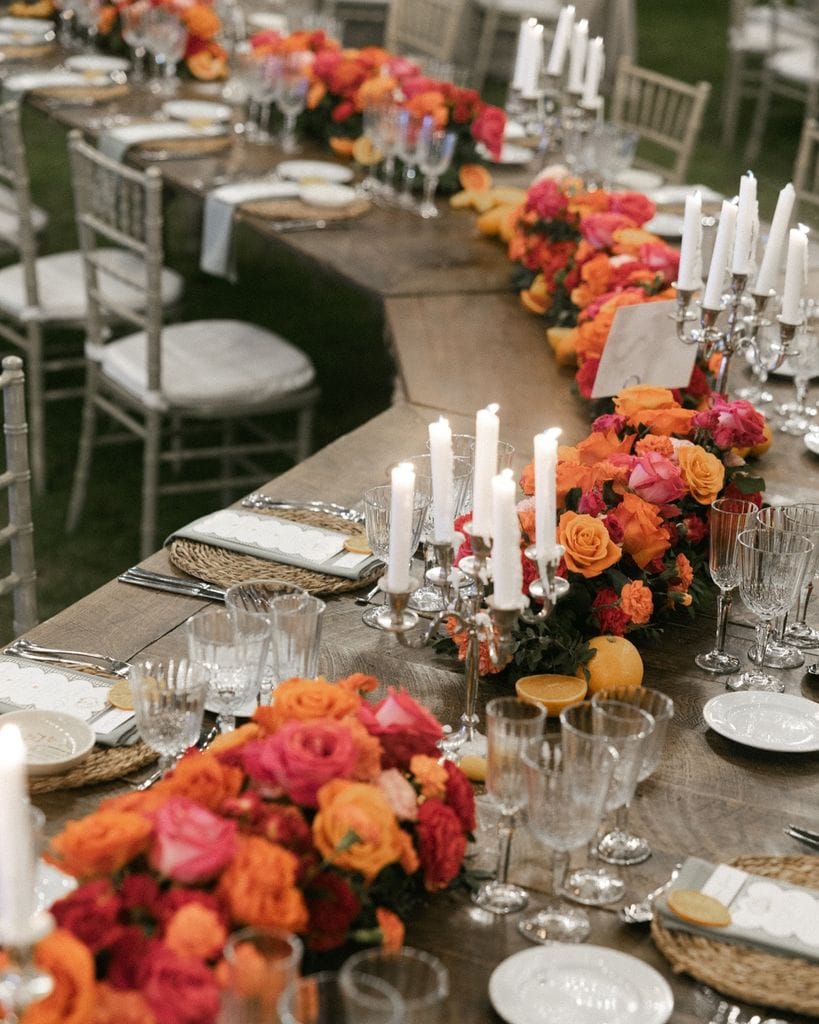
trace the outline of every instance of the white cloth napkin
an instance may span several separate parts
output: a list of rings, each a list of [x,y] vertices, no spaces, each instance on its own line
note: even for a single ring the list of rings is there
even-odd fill
[[[6,79],[3,84],[5,91],[13,96],[18,96],[41,88],[86,87],[92,88],[99,87],[100,79],[94,80],[78,72],[51,70],[52,71],[32,72],[14,75]]]
[[[226,126],[221,124],[195,127],[182,121],[152,122],[131,124],[114,128],[103,133],[98,140],[98,149],[104,154],[114,160],[121,161],[129,148],[142,143],[160,140],[178,140],[219,137],[226,134]]]
[[[297,183],[277,181],[265,178],[222,186],[210,192],[205,198],[200,261],[200,268],[207,273],[235,280],[235,269],[232,250],[233,218],[234,210],[243,203],[255,200],[273,198],[296,198],[299,194],[299,187]]]
[[[699,184],[693,184],[675,185],[671,184],[661,186],[648,192],[648,198],[658,205],[671,205],[684,203],[687,196],[691,194],[696,190],[700,190],[703,202],[717,202],[724,198],[722,194],[705,185]]]

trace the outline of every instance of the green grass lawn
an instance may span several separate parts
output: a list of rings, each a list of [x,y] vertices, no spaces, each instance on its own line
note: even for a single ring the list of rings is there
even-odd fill
[[[315,279],[292,261],[276,258],[264,241],[246,231],[240,235],[240,282],[235,286],[200,273],[197,266],[200,204],[184,197],[170,196],[167,205],[168,260],[188,281],[182,319],[237,315],[273,328],[303,348],[313,359],[323,391],[316,431],[316,446],[324,445],[389,405],[392,368],[383,344],[383,319],[379,302],[340,283]],[[66,538],[63,526],[75,456],[79,421],[79,400],[48,406],[49,490],[35,505],[35,533],[41,619],[50,616],[137,560],[140,474],[139,446],[105,450],[97,456],[85,518],[75,535]],[[690,178],[732,194],[745,167],[741,158],[742,138],[731,154],[720,149],[718,116],[726,36],[728,3],[703,0],[673,3],[639,0],[639,63],[686,80],[707,79],[714,87]],[[41,246],[44,252],[74,248],[75,238],[63,132],[44,116],[28,110],[25,127],[31,154],[34,198],[49,210],[50,224]],[[762,156],[754,170],[760,180],[762,214],[770,214],[777,190],[789,179],[802,120],[798,105],[782,104],[773,110]],[[161,530],[166,532],[215,506],[217,496],[196,495],[181,499],[165,499],[161,506]],[[10,635],[10,614],[0,608],[0,639]],[[747,129],[751,110],[744,111],[743,128]]]

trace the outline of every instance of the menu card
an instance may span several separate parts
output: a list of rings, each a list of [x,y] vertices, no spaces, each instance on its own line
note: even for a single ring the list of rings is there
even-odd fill
[[[381,563],[373,554],[364,555],[345,550],[345,543],[352,534],[299,523],[289,520],[241,509],[225,509],[206,515],[174,533],[166,543],[175,538],[184,538],[269,560],[349,579],[358,579],[368,575]]]
[[[731,923],[725,927],[708,927],[684,921],[669,908],[666,896],[659,898],[655,905],[663,925],[670,930],[679,930],[731,943],[758,947],[768,952],[819,961],[819,891],[796,886],[776,879],[757,876],[724,864],[715,865],[698,858],[688,858],[670,891],[681,889],[700,891],[718,900],[727,907],[731,917]]]

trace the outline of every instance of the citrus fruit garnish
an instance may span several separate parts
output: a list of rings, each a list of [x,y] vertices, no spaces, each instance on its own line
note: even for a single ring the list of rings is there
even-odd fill
[[[329,142],[330,148],[335,155],[344,158],[348,158],[352,156],[353,152],[353,140],[345,137],[330,137]]]
[[[384,158],[384,154],[373,143],[367,135],[362,135],[353,142],[351,153],[355,161],[362,166],[367,167],[372,166],[378,163]]]
[[[612,689],[618,687],[637,687],[642,684],[644,668],[642,660],[638,650],[630,641],[623,637],[604,635],[593,638],[587,642],[594,653],[585,668],[589,672],[588,691],[593,694],[599,690]],[[585,678],[584,669],[582,665],[575,674],[580,678]]]
[[[516,683],[516,693],[520,699],[544,707],[548,716],[555,717],[566,707],[582,702],[586,695],[587,685],[584,679],[573,676],[557,674],[540,674],[520,678]]]
[[[458,179],[463,189],[474,191],[488,191],[492,186],[492,177],[490,173],[486,168],[479,164],[463,164],[458,171]]]
[[[726,927],[731,924],[731,916],[727,907],[718,900],[697,890],[681,890],[672,890],[668,897],[667,903],[670,910],[683,920],[698,925],[706,927]]]
[[[486,758],[473,754],[463,755],[459,762],[459,766],[468,779],[474,782],[483,782],[486,778]]]

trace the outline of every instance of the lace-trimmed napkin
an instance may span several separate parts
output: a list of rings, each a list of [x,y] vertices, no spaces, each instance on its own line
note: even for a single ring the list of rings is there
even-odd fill
[[[24,709],[32,709],[65,712],[87,721],[108,706],[108,711],[91,724],[96,734],[97,742],[105,746],[117,746],[134,727],[134,712],[117,709],[107,703],[107,692],[114,681],[106,677],[81,673],[62,666],[39,663],[7,655],[0,655],[0,713]]]
[[[688,858],[671,890],[683,889],[700,891],[717,899],[730,910],[731,922],[727,927],[705,927],[684,921],[670,910],[665,896],[657,900],[656,906],[663,927],[734,944],[756,947],[771,953],[819,962],[819,891],[801,887],[777,880],[757,876],[724,864],[715,865],[698,858]]]
[[[294,182],[283,182],[265,178],[222,186],[208,193],[205,197],[200,262],[200,268],[207,273],[232,280],[236,278],[232,244],[234,213],[237,207],[252,200],[280,198],[296,198],[299,194],[299,185]]]
[[[176,538],[182,538],[229,550],[326,574],[353,580],[368,576],[380,560],[371,554],[365,555],[345,550],[344,543],[351,535],[315,526],[311,526],[268,515],[261,515],[246,510],[226,509],[205,516],[177,531],[166,541],[166,545]]]
[[[228,126],[220,124],[196,127],[181,121],[159,122],[153,121],[116,127],[105,132],[99,137],[98,148],[102,153],[110,158],[121,162],[125,154],[131,147],[150,142],[169,140],[174,141],[217,138],[227,136]]]

